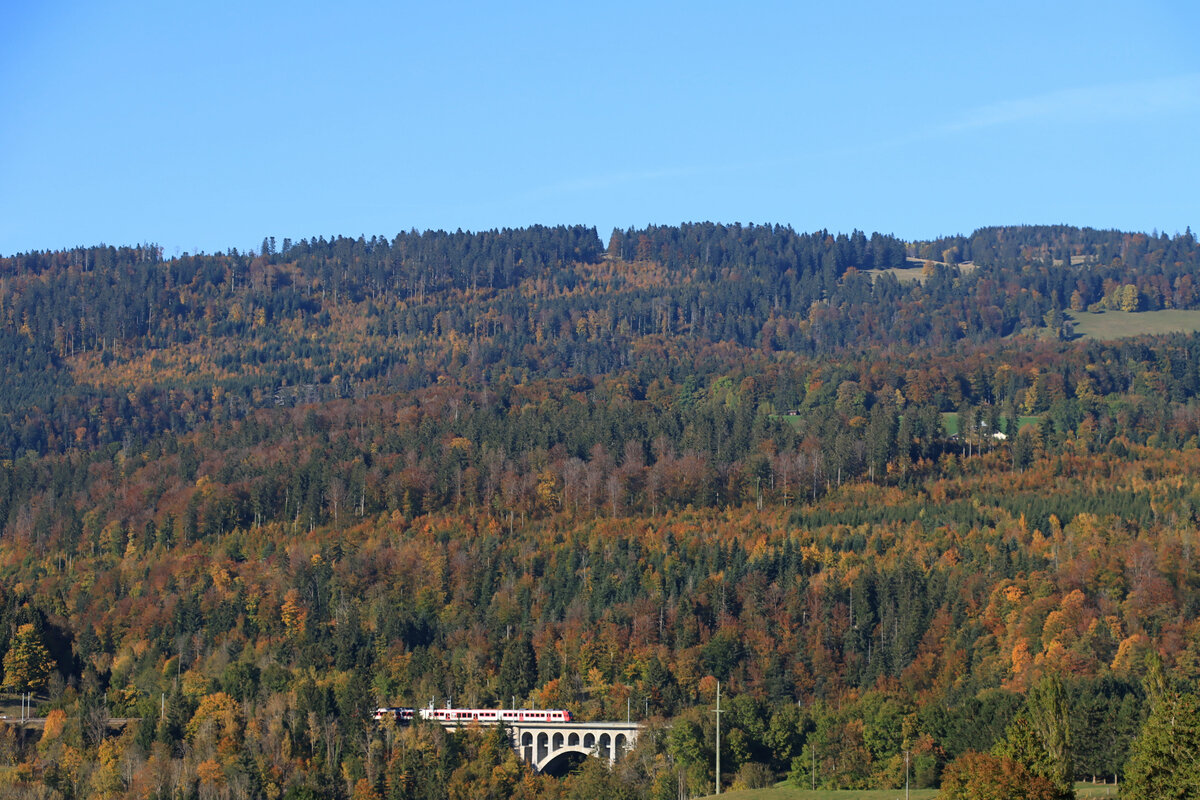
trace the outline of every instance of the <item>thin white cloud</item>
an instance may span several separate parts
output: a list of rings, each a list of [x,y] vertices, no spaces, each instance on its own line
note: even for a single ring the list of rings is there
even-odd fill
[[[1134,118],[1149,114],[1200,107],[1200,72],[1178,76],[1142,81],[1124,82],[1100,86],[1061,90],[1024,98],[994,103],[972,109],[942,128],[943,132],[950,133],[1027,122],[1035,122],[1055,119],[1067,121],[1091,121],[1120,118]]]

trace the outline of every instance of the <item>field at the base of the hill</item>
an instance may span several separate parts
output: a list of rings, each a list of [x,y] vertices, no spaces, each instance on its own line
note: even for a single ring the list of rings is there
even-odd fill
[[[722,792],[719,797],[723,800],[904,800],[905,794],[904,789],[868,790],[820,790],[814,791],[781,784],[771,788],[752,790],[734,790]],[[1076,798],[1083,800],[1087,798],[1116,798],[1118,786],[1080,782],[1076,784]],[[909,800],[935,800],[938,790],[928,789],[913,790],[908,793]],[[710,795],[702,800],[717,800],[718,796]]]

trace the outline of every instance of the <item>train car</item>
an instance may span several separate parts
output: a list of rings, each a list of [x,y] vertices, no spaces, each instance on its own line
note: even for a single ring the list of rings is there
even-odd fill
[[[572,721],[572,715],[570,711],[559,709],[478,709],[456,708],[441,708],[439,709],[421,709],[421,716],[425,719],[433,719],[444,722],[568,722]]]
[[[380,707],[372,714],[377,723],[389,719],[397,723],[409,722],[418,715],[422,719],[453,723],[467,723],[475,721],[483,723],[510,722],[571,722],[573,718],[571,711],[560,709],[529,709],[423,708],[419,710],[401,707],[397,708]]]

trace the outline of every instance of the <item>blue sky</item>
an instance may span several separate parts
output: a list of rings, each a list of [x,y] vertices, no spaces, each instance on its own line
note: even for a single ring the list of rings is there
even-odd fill
[[[0,23],[0,254],[87,244],[157,242],[168,254],[256,247],[265,236],[391,235],[411,228],[478,229],[561,223],[594,224],[605,239],[612,228],[700,220],[785,223],[801,230],[879,230],[910,239],[962,232],[990,224],[1057,223],[1175,232],[1200,222],[1200,3],[1180,2],[638,3],[101,2],[57,3],[9,3]]]

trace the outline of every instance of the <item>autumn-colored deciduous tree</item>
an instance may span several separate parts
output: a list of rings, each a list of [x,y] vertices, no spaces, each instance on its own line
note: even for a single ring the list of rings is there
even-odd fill
[[[42,736],[37,745],[38,752],[44,757],[57,761],[62,749],[67,719],[66,712],[61,709],[54,709],[47,714],[44,724]]]
[[[54,709],[47,714],[44,722],[41,740],[45,742],[52,741],[61,736],[64,730],[66,722],[66,713],[61,709]]]
[[[196,768],[196,774],[200,784],[201,797],[206,798],[216,798],[225,778],[221,765],[215,759],[206,759],[198,764]]]
[[[199,755],[208,755],[222,761],[236,759],[242,739],[242,723],[239,705],[231,696],[223,692],[217,692],[203,696],[200,701],[195,713],[186,727],[187,734]]]
[[[945,770],[937,800],[1056,800],[1058,794],[1047,778],[1033,774],[1021,763],[1011,758],[988,753],[968,752],[951,763]]]
[[[38,691],[44,688],[55,666],[49,651],[31,622],[19,626],[10,648],[3,660],[4,674],[3,686],[6,690],[23,692],[30,691]]]
[[[1141,305],[1141,296],[1136,285],[1128,284],[1121,288],[1120,297],[1120,310],[1127,312],[1134,312],[1138,311]]]
[[[300,601],[300,594],[294,587],[286,592],[281,609],[281,617],[289,637],[299,637],[304,634],[308,613]]]

